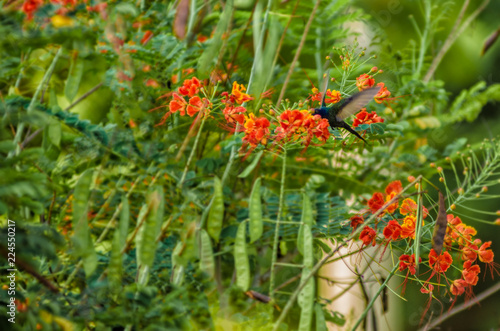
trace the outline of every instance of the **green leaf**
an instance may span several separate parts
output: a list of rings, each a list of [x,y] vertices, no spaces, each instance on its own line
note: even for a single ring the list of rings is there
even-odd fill
[[[138,8],[131,3],[127,3],[121,2],[122,3],[118,3],[114,8],[114,10],[118,13],[125,15],[129,15],[133,17],[136,17],[139,13]]]
[[[200,258],[200,269],[208,274],[212,278],[214,278],[215,272],[215,264],[212,245],[211,240],[208,234],[205,230],[201,229],[200,234],[201,247]]]
[[[74,99],[78,92],[83,75],[84,69],[84,61],[78,57],[76,51],[72,57],[71,55],[71,63],[68,76],[66,80],[64,92],[66,97],[70,102]]]
[[[128,200],[126,196],[123,196],[122,201],[122,207],[120,215],[120,220],[118,228],[119,235],[120,239],[119,243],[120,251],[125,247],[127,237],[128,233],[128,229],[130,220],[130,208]]]
[[[261,178],[258,178],[255,182],[251,192],[249,204],[250,234],[250,242],[252,243],[261,237],[263,231],[262,208],[261,196],[260,192],[261,186]]]
[[[215,61],[220,55],[224,32],[228,29],[229,24],[231,20],[232,13],[234,9],[233,0],[228,0],[225,5],[224,10],[217,25],[214,33],[213,38],[210,39],[210,43],[208,47],[201,55],[198,62],[198,71],[201,77],[207,76],[211,73],[215,66]]]
[[[252,161],[242,173],[237,176],[240,178],[246,178],[255,168],[258,164],[264,151],[262,150],[257,153]]]
[[[87,214],[88,214],[88,206],[93,176],[93,169],[87,169],[80,177],[77,183],[73,194],[74,198],[73,203],[73,223],[74,233],[73,238],[75,256],[82,258],[86,277],[90,276],[95,270],[97,266],[97,257],[89,230]]]
[[[312,321],[313,311],[313,307],[315,299],[315,281],[314,277],[310,277],[305,286],[299,294],[298,299],[298,304],[301,308],[301,312],[299,330],[309,330]],[[304,267],[302,271],[301,283],[302,285],[306,276],[310,274],[314,264],[313,247],[313,238],[311,228],[306,223],[303,226],[303,245],[304,243],[303,252],[304,259],[303,260]]]
[[[250,284],[250,269],[248,255],[247,251],[246,236],[246,222],[241,222],[238,228],[235,241],[234,248],[234,257],[236,273],[236,284],[244,291],[248,291]]]
[[[122,200],[122,204],[120,216],[120,220],[118,225],[114,232],[110,260],[108,268],[108,276],[111,288],[117,288],[121,285],[123,269],[122,262],[122,255],[121,251],[125,245],[127,236],[130,217],[130,209],[127,197],[123,196]]]
[[[326,320],[343,327],[346,322],[344,315],[339,312],[330,312],[332,313],[327,313],[324,315]]]
[[[320,304],[316,303],[314,306],[315,313],[316,319],[316,331],[327,331],[328,329],[327,324],[326,326],[326,321],[322,307]]]
[[[370,132],[373,134],[383,134],[385,130],[385,124],[383,123],[374,123],[370,124]]]
[[[157,245],[156,240],[158,224],[162,222],[163,218],[163,213],[164,195],[161,186],[157,186],[148,194],[146,202],[148,213],[144,223],[140,228],[136,237],[136,253],[138,269],[138,283],[141,285],[145,285],[148,279],[149,271],[154,261],[155,254]]]
[[[208,217],[207,226],[207,231],[209,235],[213,238],[215,242],[219,242],[220,233],[222,229],[222,226],[224,214],[224,208],[223,191],[221,182],[218,177],[214,177],[214,191],[213,202],[210,209]]]
[[[302,215],[301,219],[301,223],[298,234],[297,239],[297,247],[300,253],[304,256],[304,236],[305,236],[303,224],[307,224],[309,227],[313,225],[314,221],[313,216],[312,204],[307,194],[303,194]]]
[[[51,143],[55,146],[59,148],[60,148],[61,137],[62,135],[61,122],[55,120],[49,124],[48,129],[48,137]]]

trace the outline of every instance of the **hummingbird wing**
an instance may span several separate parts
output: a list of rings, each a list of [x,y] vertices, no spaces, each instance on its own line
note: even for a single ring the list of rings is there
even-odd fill
[[[338,121],[342,121],[352,115],[356,113],[362,108],[366,106],[374,97],[380,91],[380,87],[375,87],[360,92],[346,99],[346,100],[336,115]]]
[[[326,93],[328,89],[329,81],[328,82],[329,76],[329,69],[325,74],[324,81],[323,79],[324,84],[324,88],[322,101],[321,104],[321,108],[325,107],[325,103]]]

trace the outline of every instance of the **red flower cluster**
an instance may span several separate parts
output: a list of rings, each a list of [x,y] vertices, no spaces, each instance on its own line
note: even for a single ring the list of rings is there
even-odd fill
[[[490,249],[491,241],[482,243],[480,239],[473,238],[478,233],[474,228],[463,223],[459,217],[449,214],[447,218],[447,227],[443,242],[443,247],[440,255],[432,248],[429,253],[426,263],[430,269],[430,277],[424,281],[421,292],[430,294],[430,300],[432,300],[432,292],[435,286],[430,283],[433,277],[437,275],[437,281],[439,285],[442,275],[455,299],[466,292],[466,298],[473,296],[472,289],[478,282],[481,269],[479,262],[485,263],[485,268],[490,271],[492,278],[495,274],[500,275],[498,269],[500,265],[494,262],[494,252]],[[418,204],[412,198],[405,198],[400,205],[398,200],[384,209],[385,216],[390,214],[391,218],[387,220],[382,232],[387,246],[391,242],[399,240],[405,240],[409,242],[416,237],[415,230],[417,219]],[[369,213],[374,213],[380,210],[387,203],[403,190],[401,181],[393,181],[386,187],[385,192],[375,192],[368,202]],[[408,270],[403,285],[404,292],[409,275],[416,275],[416,266],[415,255],[402,254],[399,259],[399,271]],[[358,238],[363,242],[362,246],[375,245],[376,231],[366,225]],[[450,280],[446,275],[454,261],[463,260],[461,271],[460,279]],[[357,214],[351,218],[351,227],[355,228],[363,223],[363,215]],[[423,213],[422,217],[426,218],[430,212],[422,206]],[[383,213],[377,221],[383,221]],[[420,257],[419,263],[423,261]]]
[[[363,74],[356,78],[356,85],[359,91],[362,91],[371,88],[375,85],[375,79],[371,76],[367,74]]]
[[[210,106],[210,102],[205,98],[201,98],[197,95],[202,87],[202,83],[195,77],[188,79],[183,82],[183,85],[178,88],[178,93],[172,93],[173,98],[168,105],[169,111],[163,116],[161,120],[156,126],[163,125],[171,114],[179,112],[182,117],[187,113],[191,117]],[[152,109],[154,110],[159,108],[166,107],[166,105]],[[169,94],[161,96],[161,99]],[[185,100],[187,96],[188,100]]]
[[[385,198],[383,193],[375,192],[372,196],[372,198],[368,201],[368,205],[372,213],[378,212],[377,211],[382,208],[385,203],[391,200],[391,199],[402,191],[402,184],[400,180],[391,182],[386,188],[385,191]],[[387,207],[381,215],[382,217],[385,212],[392,213],[398,208],[398,200],[397,200]]]
[[[225,105],[223,112],[226,120],[230,126],[234,126],[236,122],[243,126],[246,117],[242,114],[247,110],[241,106],[237,106],[254,99],[243,91],[247,90],[244,86],[239,84],[235,81],[233,84],[231,95],[227,93],[229,92],[224,92],[220,95],[225,98],[221,100]]]
[[[327,120],[322,118],[318,115],[312,115],[308,110],[286,110],[278,117],[279,123],[275,131],[277,140],[280,141],[284,139],[290,141],[295,141],[302,139],[304,144],[307,148],[311,142],[313,137],[315,137],[324,142],[329,138],[330,134],[328,130],[329,125]]]
[[[363,74],[356,78],[356,85],[359,91],[362,91],[371,88],[375,85],[375,80],[371,75],[365,74]],[[378,83],[377,86],[380,87],[380,91],[378,93],[374,98],[375,102],[379,103],[380,104],[385,100],[390,97],[391,94],[388,90],[384,83]],[[377,68],[375,67],[373,68],[372,68],[371,72],[376,70]]]
[[[243,138],[243,142],[250,144],[253,150],[260,143],[264,145],[267,144],[267,139],[269,135],[270,131],[269,129],[270,123],[265,117],[258,118],[252,113],[250,113],[249,116],[245,116],[245,120],[244,127],[245,135]]]
[[[33,19],[34,14],[38,9],[38,8],[42,6],[44,1],[42,0],[26,0],[23,4],[21,8],[21,12],[22,10],[26,15],[26,19],[29,20]]]
[[[325,104],[333,104],[339,102],[342,98],[341,94],[339,91],[327,89],[329,90],[326,91]],[[312,101],[316,101],[319,103],[321,103],[323,99],[323,95],[317,88],[313,88],[312,90],[313,94],[309,94]]]
[[[385,119],[380,118],[374,110],[370,113],[366,112],[366,108],[362,108],[361,110],[356,116],[353,122],[353,127],[358,127],[359,125],[366,124],[379,123],[383,123]]]
[[[48,1],[40,0],[25,0],[21,6],[20,10],[26,14],[26,18],[28,21],[33,19],[34,15],[38,9],[44,5],[44,4],[49,2],[54,5],[59,6],[55,12],[56,15],[51,18],[54,25],[54,18],[56,21],[55,25],[65,26],[62,20],[67,19],[69,22],[69,18],[65,15],[70,11],[74,10],[79,2],[87,2],[86,0],[82,1],[76,0],[52,0]],[[107,5],[106,1],[93,6],[87,6],[86,8],[89,13],[93,11],[102,13],[106,9]]]
[[[382,88],[380,90],[378,93],[374,98],[375,102],[379,103],[380,104],[385,100],[390,97],[391,93],[388,90],[384,83],[380,83],[376,85]]]

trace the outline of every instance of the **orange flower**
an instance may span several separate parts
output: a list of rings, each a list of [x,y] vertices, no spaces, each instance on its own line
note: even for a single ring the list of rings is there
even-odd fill
[[[341,99],[341,94],[340,92],[335,90],[331,91],[329,88],[326,93],[325,104],[333,104],[339,102]]]
[[[141,44],[144,45],[153,37],[153,32],[149,30],[146,30],[144,33],[143,38],[141,40]]]
[[[395,211],[398,207],[398,199],[396,199],[396,201],[389,205],[384,211],[391,214],[395,212]],[[396,192],[391,192],[390,194],[386,196],[386,203],[392,200],[397,194]]]
[[[321,141],[325,141],[329,138],[330,134],[328,130],[329,125],[327,120],[322,118],[318,115],[312,115],[308,110],[286,110],[278,117],[279,121],[279,125],[275,132],[277,133],[277,140],[286,139],[293,139],[291,140],[303,139],[303,144],[308,147],[313,137],[317,137]]]
[[[318,88],[314,87],[312,89],[312,96],[310,93],[311,100],[314,101],[322,102],[322,94],[323,93],[319,92]]]
[[[405,217],[403,225],[400,227],[402,228],[401,237],[402,239],[409,238],[415,239],[415,235],[416,217],[412,215],[409,215]]]
[[[253,100],[253,98],[249,95],[245,93],[246,89],[243,84],[239,85],[236,81],[232,83],[234,84],[233,85],[231,94],[234,96],[236,103],[241,104],[248,101]]]
[[[458,296],[463,294],[468,286],[467,282],[465,280],[461,279],[457,279],[453,281],[450,287],[450,291],[453,295]]]
[[[246,108],[239,106],[235,107],[231,105],[227,104],[225,108],[223,109],[223,113],[226,120],[229,124],[235,124],[235,122],[238,122],[242,126],[245,120],[245,117],[243,113],[246,112]]]
[[[267,142],[267,138],[269,134],[269,130],[270,122],[264,117],[260,118],[256,118],[254,114],[250,113],[248,117],[245,116],[245,121],[244,125],[245,131],[245,136],[243,137],[243,141],[249,143],[254,149],[259,143],[264,144],[268,143]]]
[[[197,96],[190,98],[189,103],[182,97],[177,94],[178,93],[173,93],[173,100],[169,104],[170,113],[174,113],[178,111],[180,112],[181,116],[184,116],[187,110],[187,114],[192,117],[195,114],[200,111],[203,106],[202,100]]]
[[[412,199],[408,198],[403,201],[403,202],[400,208],[400,212],[403,216],[404,215],[410,214],[416,216],[417,211],[418,207],[417,203]],[[427,210],[424,205],[423,210],[423,216],[424,220],[426,218],[428,214],[428,210]]]
[[[359,125],[366,124],[379,123],[383,123],[384,119],[378,116],[376,112],[374,110],[370,113],[366,112],[366,108],[362,108],[361,110],[356,116],[353,122],[353,127],[358,127]]]
[[[381,87],[381,88],[377,95],[374,98],[375,102],[379,103],[380,104],[391,95],[384,83],[380,83],[376,85]]]
[[[329,138],[330,134],[329,129],[329,124],[327,119],[323,119],[318,115],[314,115],[313,118],[315,122],[311,129],[314,136],[319,140],[324,142],[325,141]]]
[[[383,231],[384,237],[387,239],[392,240],[396,240],[400,237],[402,228],[401,227],[399,223],[395,220],[392,220],[388,222]]]
[[[400,261],[399,267],[399,271],[403,271],[408,268],[409,271],[413,276],[416,272],[416,267],[415,258],[414,254],[410,255],[409,255],[403,254],[405,255],[401,255],[399,259]],[[418,261],[421,262],[421,256]]]
[[[145,80],[145,85],[149,87],[158,88],[160,87],[159,83],[154,79],[150,79],[152,78]]]
[[[313,116],[306,110],[285,110],[278,118],[280,122],[280,126],[282,127],[286,135],[290,135],[298,131],[305,131],[303,124],[304,120]]]
[[[492,250],[488,249],[491,245],[491,241],[490,241],[483,243],[479,249],[478,253],[480,261],[486,264],[486,271],[490,270],[492,279],[494,278],[494,272],[498,275],[500,275],[500,272],[496,269],[500,267],[500,265],[495,262],[494,261],[494,254]]]
[[[396,180],[388,184],[385,190],[386,194],[390,194],[393,192],[398,193],[402,192],[403,189],[402,184],[400,180]]]
[[[193,79],[188,79],[184,81],[182,86],[178,88],[178,92],[183,95],[186,96],[192,97],[199,92],[199,88],[202,86],[200,81],[195,77],[191,78]]]
[[[374,86],[375,82],[375,81],[372,76],[371,76],[367,74],[363,74],[356,78],[356,86],[357,86],[359,91],[365,90],[370,88]]]
[[[43,0],[26,0],[23,4],[21,8],[22,11],[26,14],[27,18],[27,20],[31,20],[33,18],[34,14],[38,9],[39,7],[43,5]]]
[[[383,194],[379,192],[375,192],[372,196],[372,198],[368,201],[368,205],[372,213],[376,213],[379,209],[383,207],[384,203],[385,203]]]
[[[360,215],[355,215],[350,218],[351,222],[350,225],[354,230],[356,229],[358,225],[363,224],[364,220],[362,216]]]
[[[473,285],[474,286],[477,284],[478,280],[478,274],[480,273],[480,269],[479,265],[472,265],[472,261],[466,261],[463,266],[463,269],[462,274],[463,278],[469,285]]]
[[[493,262],[494,254],[492,250],[491,249],[487,249],[491,246],[491,241],[489,241],[484,243],[483,243],[479,249],[478,253],[479,257],[479,260],[484,263],[489,263]]]
[[[363,246],[368,246],[371,242],[372,246],[375,246],[376,242],[375,240],[376,238],[376,234],[375,230],[367,226],[365,226],[360,234],[360,235],[359,239],[363,242]]]
[[[439,273],[443,273],[447,271],[451,264],[452,264],[453,260],[450,254],[446,251],[445,251],[440,255],[438,256],[434,249],[431,249],[429,255],[429,265],[434,268],[434,271]]]
[[[420,290],[420,292],[424,294],[431,293],[432,293],[432,292],[434,288],[435,287],[431,284],[427,284],[427,288],[425,287],[425,283],[424,285]]]
[[[473,262],[477,259],[478,246],[474,244],[477,241],[482,242],[478,239],[476,239],[473,243],[463,247],[462,252],[462,258],[463,260],[467,260]]]

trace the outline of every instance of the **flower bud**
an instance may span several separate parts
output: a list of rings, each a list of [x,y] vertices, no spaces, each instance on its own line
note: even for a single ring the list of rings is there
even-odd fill
[[[408,176],[407,180],[409,181],[407,182],[411,182],[415,181],[415,177],[411,175],[409,176]]]
[[[450,209],[454,211],[456,209],[456,205],[454,204],[453,203],[450,207]]]

